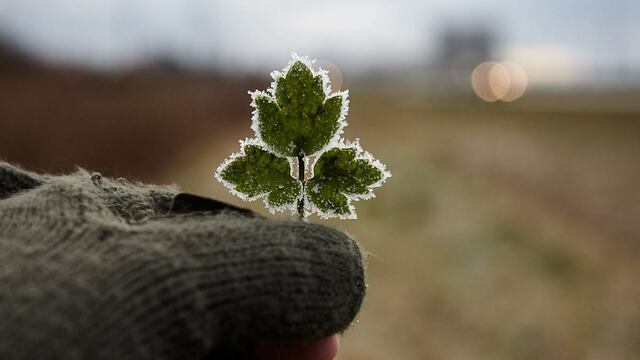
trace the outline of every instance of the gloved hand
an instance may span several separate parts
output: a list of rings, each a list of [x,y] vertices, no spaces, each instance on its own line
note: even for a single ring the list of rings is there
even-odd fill
[[[342,331],[351,323],[358,311],[365,292],[361,254],[355,242],[341,232],[319,224],[268,219],[248,210],[238,208],[213,200],[176,192],[172,189],[110,179],[81,170],[69,176],[37,175],[0,162],[0,360],[25,359],[237,359],[250,358],[247,344],[256,339],[282,342],[318,338]]]

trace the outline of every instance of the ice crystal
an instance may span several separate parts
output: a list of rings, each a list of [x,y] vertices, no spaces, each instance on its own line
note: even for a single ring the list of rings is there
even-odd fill
[[[374,197],[373,188],[378,187],[391,175],[382,164],[361,148],[358,141],[351,143],[341,139],[349,104],[347,91],[332,93],[327,72],[321,69],[314,71],[313,66],[314,60],[294,54],[290,63],[281,71],[272,72],[273,81],[269,90],[251,92],[253,110],[252,125],[256,137],[241,142],[241,151],[232,155],[219,166],[215,175],[234,194],[245,200],[263,198],[267,207],[271,212],[289,210],[302,217],[314,212],[322,217],[357,218],[352,201]],[[313,174],[308,180],[305,176],[308,156],[314,156]]]

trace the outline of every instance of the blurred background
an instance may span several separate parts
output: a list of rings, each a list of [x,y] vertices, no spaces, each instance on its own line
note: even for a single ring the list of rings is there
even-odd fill
[[[330,71],[334,89],[350,89],[351,105],[345,137],[356,138],[394,173],[375,199],[357,203],[359,220],[328,223],[353,235],[368,253],[368,294],[358,321],[344,335],[340,359],[640,359],[640,73],[640,2],[633,0],[466,0],[267,1],[161,0],[0,0],[0,158],[36,171],[58,173],[84,167],[109,175],[178,186],[182,189],[266,212],[261,203],[243,204],[211,176],[220,162],[239,148],[238,140],[251,136],[249,90],[268,88],[270,71],[284,68],[292,51],[318,59],[317,64]]]

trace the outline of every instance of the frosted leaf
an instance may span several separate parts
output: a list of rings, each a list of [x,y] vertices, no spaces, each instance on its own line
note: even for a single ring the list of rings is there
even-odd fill
[[[336,217],[344,219],[356,219],[354,201],[374,197],[373,189],[380,186],[391,175],[384,165],[362,149],[357,140],[351,144],[341,139],[349,104],[347,91],[332,93],[327,73],[324,69],[313,71],[313,61],[293,53],[291,62],[281,71],[271,72],[273,80],[270,88],[265,91],[255,91],[251,93],[254,110],[252,114],[252,126],[257,138],[241,141],[241,151],[232,155],[219,166],[214,176],[235,194],[245,200],[263,199],[269,211],[288,210],[301,216],[307,216],[314,213],[323,218]],[[299,171],[299,161],[304,163]]]
[[[218,168],[215,175],[217,179],[224,183],[235,195],[249,201],[264,197],[265,203],[270,211],[290,209],[294,209],[297,202],[301,195],[301,182],[290,176],[290,164],[286,158],[279,157],[261,148],[257,140],[246,140],[241,147],[241,152],[234,154]]]
[[[356,215],[352,201],[374,197],[373,189],[382,185],[391,175],[387,170],[385,166],[360,147],[358,141],[351,143],[341,143],[321,154],[313,167],[314,171],[314,177],[306,182],[305,198],[309,212],[314,212],[324,218],[335,217],[346,219],[355,219]]]
[[[331,93],[329,80],[325,70],[314,71],[312,67],[312,61],[305,57],[299,57],[294,53],[288,66],[281,72],[273,72],[271,76],[275,79],[268,91],[253,91],[251,105],[255,108],[252,119],[252,128],[255,132],[258,139],[262,141],[271,151],[282,156],[296,157],[300,154],[308,156],[323,150],[336,143],[346,125],[345,118],[348,111],[348,92]]]

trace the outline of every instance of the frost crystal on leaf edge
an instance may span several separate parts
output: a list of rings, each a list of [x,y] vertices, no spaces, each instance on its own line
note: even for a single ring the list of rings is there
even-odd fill
[[[317,71],[313,69],[313,64],[317,61],[306,56],[299,56],[294,51],[291,55],[291,59],[285,68],[281,71],[274,71],[270,74],[273,80],[266,91],[262,90],[249,91],[252,100],[250,106],[254,108],[252,112],[251,123],[251,128],[255,134],[255,138],[263,149],[281,157],[289,157],[277,151],[267,144],[262,138],[259,129],[260,120],[256,100],[260,95],[268,98],[276,103],[275,94],[278,80],[286,75],[293,64],[300,61],[310,70],[314,77],[320,75],[323,85],[323,89],[325,98],[323,104],[328,99],[337,96],[342,98],[340,113],[338,120],[338,127],[335,133],[328,143],[314,154],[306,154],[306,156],[311,156],[316,154],[320,154],[331,148],[338,146],[345,127],[348,125],[346,119],[349,107],[348,90],[331,93],[331,86],[327,71],[321,68]]]
[[[270,213],[289,210],[294,214],[297,210],[297,201],[304,198],[305,208],[305,218],[314,213],[324,219],[335,217],[342,219],[356,219],[357,216],[353,202],[363,199],[375,198],[374,189],[380,187],[391,175],[384,164],[375,158],[361,147],[358,139],[352,142],[341,138],[345,128],[348,124],[346,120],[349,107],[348,90],[331,93],[331,86],[327,71],[321,68],[314,70],[313,64],[317,61],[306,56],[300,56],[293,52],[290,61],[282,71],[274,71],[270,74],[273,80],[269,88],[265,91],[261,90],[249,91],[252,100],[250,104],[253,108],[251,120],[251,128],[255,134],[255,138],[251,139],[240,140],[241,150],[231,155],[216,169],[215,178],[228,188],[230,192],[245,201],[253,201],[263,197],[263,202]],[[256,100],[257,96],[263,96],[272,100],[277,104],[275,94],[278,80],[287,74],[292,65],[298,61],[302,62],[310,70],[314,77],[319,75],[322,81],[325,100],[340,95],[342,99],[340,114],[338,120],[338,127],[334,135],[326,145],[315,153],[305,156],[313,161],[305,161],[305,173],[309,172],[309,179],[313,178],[315,164],[326,151],[335,148],[356,148],[355,160],[363,159],[380,171],[382,175],[379,181],[367,187],[370,192],[363,194],[344,194],[348,202],[349,214],[340,215],[330,211],[325,212],[316,207],[308,198],[302,187],[299,195],[294,203],[277,207],[272,206],[268,200],[269,191],[250,197],[243,193],[236,190],[234,185],[221,177],[222,171],[237,158],[245,155],[245,147],[249,145],[255,145],[277,156],[287,159],[291,166],[291,177],[297,180],[297,162],[295,157],[291,157],[281,154],[263,141],[260,134],[259,127],[260,122]]]
[[[347,148],[356,148],[356,154],[354,160],[366,160],[372,166],[376,168],[380,171],[382,176],[378,181],[371,185],[367,186],[369,192],[364,194],[349,194],[343,193],[347,199],[349,214],[340,215],[331,211],[325,212],[315,206],[305,193],[303,193],[305,204],[305,212],[306,216],[314,213],[323,219],[333,218],[346,219],[357,219],[357,214],[353,202],[368,199],[375,198],[374,189],[382,186],[385,181],[392,176],[384,164],[375,158],[367,151],[362,148],[358,137],[353,141],[349,141],[343,139],[336,143],[331,149],[336,148],[344,149]],[[313,170],[317,162],[323,154],[330,149],[325,150],[317,153],[313,162],[309,167]]]
[[[233,194],[245,201],[254,201],[262,197],[265,206],[272,214],[279,211],[284,211],[288,210],[294,212],[297,210],[297,201],[301,199],[303,195],[302,186],[300,186],[300,193],[294,202],[288,205],[276,206],[272,206],[269,202],[268,197],[269,191],[256,195],[251,197],[244,193],[236,190],[236,185],[233,184],[224,179],[221,175],[225,168],[235,160],[240,157],[246,156],[245,148],[250,145],[254,145],[272,153],[274,153],[266,148],[264,143],[258,139],[253,139],[247,138],[240,141],[240,151],[232,154],[219,165],[214,174],[215,178],[219,181]],[[293,177],[294,180],[298,181],[297,177]]]

